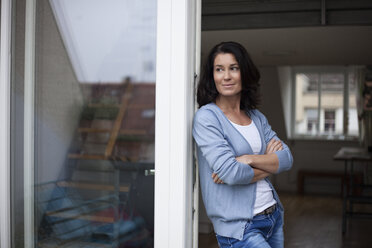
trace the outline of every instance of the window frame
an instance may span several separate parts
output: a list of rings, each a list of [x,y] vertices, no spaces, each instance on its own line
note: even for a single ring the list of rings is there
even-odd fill
[[[326,65],[324,66],[293,66],[291,72],[291,84],[292,88],[291,97],[291,131],[290,135],[291,139],[296,140],[358,140],[358,135],[350,135],[346,129],[345,124],[349,115],[349,74],[353,72],[353,66],[344,66]],[[318,95],[318,104],[316,109],[318,110],[318,116],[317,131],[316,135],[300,134],[296,134],[296,92],[297,88],[296,79],[296,75],[300,73],[316,73],[320,75],[324,73],[340,73],[344,75],[343,94],[342,92],[343,102],[342,108],[343,112],[343,119],[342,134],[334,134],[330,135],[323,132],[321,132],[321,99],[322,93],[321,82],[321,78],[319,77],[317,97]]]
[[[10,182],[10,107],[11,58],[11,46],[12,18],[12,0],[1,0],[1,38],[0,45],[1,43],[0,58],[0,138],[0,162],[1,166],[0,175],[0,201],[1,199],[0,208],[0,247],[11,247],[10,217],[11,215],[10,197],[11,193]]]

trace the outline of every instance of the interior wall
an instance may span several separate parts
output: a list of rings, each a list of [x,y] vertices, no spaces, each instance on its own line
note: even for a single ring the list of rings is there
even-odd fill
[[[292,79],[291,74],[292,76],[292,71],[290,66],[282,66],[278,67],[278,74],[280,87],[280,91],[282,103],[283,108],[287,110],[287,111],[282,111],[284,112],[284,116],[286,129],[286,137],[290,137],[291,135],[291,111],[288,111],[289,110],[291,109],[291,91]]]
[[[261,81],[260,79],[261,87],[261,104],[259,108],[266,116],[273,129],[277,134],[279,138],[284,139],[287,137],[285,125],[284,112],[282,100],[281,91],[277,70],[277,68],[273,66],[263,66],[258,68],[261,74]]]

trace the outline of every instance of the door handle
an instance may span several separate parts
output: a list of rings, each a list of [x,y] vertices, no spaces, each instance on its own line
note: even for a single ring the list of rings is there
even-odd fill
[[[147,169],[144,171],[144,175],[147,176],[154,176],[155,174],[155,169]]]

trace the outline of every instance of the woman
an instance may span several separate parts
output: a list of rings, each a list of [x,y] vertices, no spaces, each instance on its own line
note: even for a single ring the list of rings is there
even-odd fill
[[[284,240],[283,233],[283,209],[278,196],[267,177],[272,174],[276,174],[291,169],[293,160],[290,150],[277,136],[262,113],[257,110],[259,99],[258,93],[260,74],[244,47],[235,42],[222,42],[213,48],[208,57],[198,86],[197,99],[200,108],[194,117],[193,136],[197,144],[201,186],[203,200],[209,217],[213,224],[220,247],[283,247]]]

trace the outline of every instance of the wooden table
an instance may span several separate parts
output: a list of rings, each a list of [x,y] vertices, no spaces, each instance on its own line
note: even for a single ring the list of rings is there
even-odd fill
[[[344,235],[346,232],[347,223],[347,219],[353,217],[372,218],[372,213],[357,212],[353,211],[353,203],[361,203],[372,204],[372,196],[363,196],[363,194],[358,195],[357,196],[353,190],[353,186],[364,188],[372,187],[372,185],[363,184],[353,185],[354,163],[356,161],[364,161],[363,165],[368,165],[372,166],[372,153],[366,151],[366,149],[357,147],[342,147],[337,153],[334,157],[334,160],[344,161],[344,177],[349,179],[349,187],[346,187],[346,183],[344,184],[343,195],[343,203],[342,226],[342,234]]]

